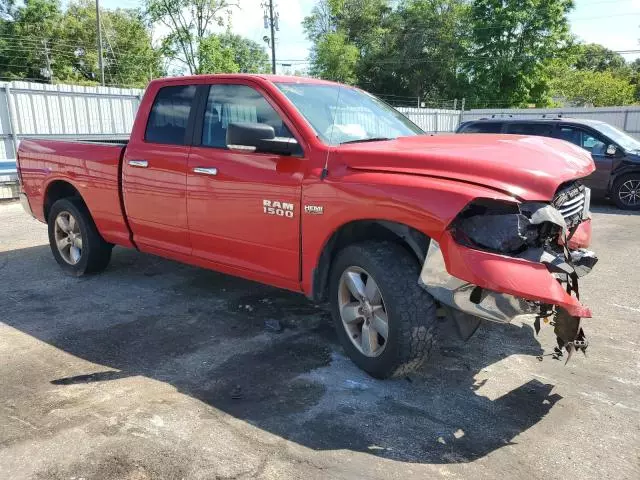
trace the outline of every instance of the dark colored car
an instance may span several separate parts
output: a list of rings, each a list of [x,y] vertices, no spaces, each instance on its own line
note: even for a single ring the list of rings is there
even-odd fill
[[[556,138],[568,141],[590,152],[596,166],[596,171],[583,180],[585,185],[591,188],[594,196],[610,197],[619,208],[630,210],[640,210],[640,141],[604,122],[599,121],[569,118],[543,118],[532,120],[509,118],[488,118],[463,122],[455,133],[497,133],[542,136]]]

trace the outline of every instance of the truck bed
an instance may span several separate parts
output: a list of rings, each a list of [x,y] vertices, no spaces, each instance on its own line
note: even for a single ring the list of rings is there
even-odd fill
[[[99,230],[107,241],[123,244],[129,244],[129,233],[123,213],[120,194],[121,162],[127,141],[87,139],[69,141],[65,140],[23,139],[18,150],[18,168],[24,191],[27,195],[32,212],[36,218],[45,221],[49,205],[45,204],[44,199],[48,190],[56,187],[56,181],[64,181],[72,184],[85,201]]]

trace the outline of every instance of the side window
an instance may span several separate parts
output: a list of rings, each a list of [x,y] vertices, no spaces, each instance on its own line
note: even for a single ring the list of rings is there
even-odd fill
[[[226,131],[229,124],[239,122],[251,122],[264,123],[273,127],[277,137],[284,137],[293,138],[293,136],[278,114],[260,93],[251,87],[240,85],[211,85],[204,118],[201,142],[203,146],[226,148]]]
[[[460,133],[500,133],[502,129],[503,124],[499,122],[488,122],[486,123],[472,123],[466,126]]]
[[[570,142],[592,153],[593,154],[600,155],[604,154],[606,147],[605,142],[599,137],[577,128],[565,126],[560,128],[560,138]]]
[[[553,129],[554,124],[540,123],[511,123],[507,125],[507,133],[512,134],[528,135],[539,136],[551,136]]]
[[[170,86],[161,88],[157,94],[150,113],[145,134],[145,140],[149,142],[156,143],[178,145],[185,145],[185,138],[188,120],[196,89],[194,85],[183,85],[181,86]]]

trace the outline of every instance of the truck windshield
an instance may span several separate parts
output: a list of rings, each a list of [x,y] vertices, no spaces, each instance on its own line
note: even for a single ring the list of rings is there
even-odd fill
[[[605,123],[601,123],[594,127],[599,131],[608,137],[615,142],[626,151],[633,151],[640,150],[640,141],[639,141],[622,131],[610,125]]]
[[[398,137],[425,134],[422,130],[397,110],[366,92],[350,87],[334,85],[278,83],[275,84],[288,98],[306,119],[323,142],[330,145],[368,141],[394,139]]]

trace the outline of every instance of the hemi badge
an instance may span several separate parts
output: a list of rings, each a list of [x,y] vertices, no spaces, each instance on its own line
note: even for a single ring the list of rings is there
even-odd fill
[[[324,208],[323,206],[311,205],[305,205],[304,209],[306,213],[307,213],[315,215],[322,215],[324,212]]]

